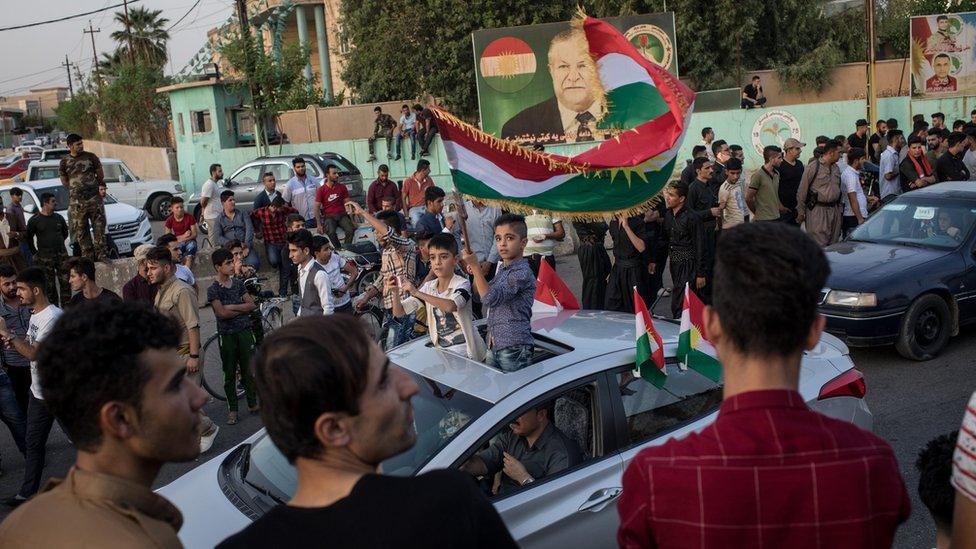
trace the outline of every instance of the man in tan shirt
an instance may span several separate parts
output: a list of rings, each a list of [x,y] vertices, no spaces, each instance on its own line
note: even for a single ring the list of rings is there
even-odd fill
[[[830,139],[823,147],[823,151],[819,159],[815,159],[805,168],[797,196],[797,223],[803,223],[807,233],[822,247],[835,243],[840,239],[842,219],[840,171],[836,164],[839,158],[839,142]],[[812,209],[808,209],[806,204],[809,194],[816,191],[816,204]]]
[[[201,344],[197,295],[193,288],[175,276],[175,265],[169,248],[161,245],[150,250],[146,255],[147,271],[150,282],[158,288],[155,300],[155,306],[158,311],[176,321],[181,328],[178,353],[185,362],[187,378],[199,385],[201,375],[199,355]],[[200,444],[200,452],[204,453],[210,449],[219,429],[213,421],[200,410],[199,414],[200,418],[199,431],[201,437]]]
[[[182,328],[170,319],[137,303],[101,302],[81,305],[62,315],[38,352],[38,370],[45,403],[60,422],[78,450],[76,463],[64,479],[52,479],[40,493],[19,507],[0,526],[0,547],[7,549],[28,549],[74,547],[125,548],[181,548],[177,534],[183,519],[176,507],[150,489],[163,463],[192,460],[199,455],[198,413],[208,396],[186,377],[186,366],[177,349]]]

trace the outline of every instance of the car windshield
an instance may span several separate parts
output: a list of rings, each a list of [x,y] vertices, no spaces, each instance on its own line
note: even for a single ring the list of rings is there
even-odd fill
[[[905,196],[885,205],[852,233],[849,240],[949,250],[956,248],[969,234],[976,218],[976,204],[956,201],[947,201],[922,197],[911,197]]]
[[[54,179],[59,178],[59,166],[55,165],[51,166],[36,166],[31,172],[31,180],[37,180]]]
[[[358,169],[351,163],[342,157],[336,156],[326,156],[327,161],[338,168],[340,176],[355,175],[359,175],[360,173]]]
[[[53,186],[35,189],[38,198],[45,194],[51,194],[55,196],[55,211],[66,211],[68,208],[68,202],[69,194],[67,189],[61,185]],[[106,204],[113,204],[117,202],[111,195],[107,195],[102,201]]]
[[[490,404],[482,400],[409,371],[404,371],[413,376],[419,387],[419,391],[412,401],[417,440],[414,446],[405,452],[383,461],[381,465],[383,473],[399,476],[410,476],[415,474],[435,455],[469,424],[488,410]],[[294,492],[297,480],[295,469],[273,443],[268,435],[264,434],[251,446],[249,466],[244,480],[264,492],[281,501],[287,501]]]

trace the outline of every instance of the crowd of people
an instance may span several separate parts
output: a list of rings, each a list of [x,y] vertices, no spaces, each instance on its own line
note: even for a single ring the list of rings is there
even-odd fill
[[[578,253],[583,276],[583,308],[634,312],[631,288],[636,286],[644,301],[651,304],[662,289],[664,266],[670,265],[672,314],[680,316],[684,286],[689,284],[705,302],[710,304],[716,254],[724,231],[746,222],[776,222],[803,228],[821,247],[833,244],[865,222],[870,213],[902,193],[946,181],[976,181],[976,109],[968,122],[957,119],[949,131],[942,113],[931,114],[931,125],[920,114],[913,118],[913,131],[906,140],[895,119],[879,120],[872,136],[866,119],[857,120],[851,135],[819,136],[808,160],[802,160],[807,144],[790,137],[781,145],[764,146],[761,167],[747,174],[742,147],[717,138],[712,127],[702,129],[702,142],[693,148],[691,158],[676,179],[665,188],[662,201],[642,215],[574,225],[580,238]],[[612,263],[603,244],[608,232],[612,241]]]
[[[222,167],[214,164],[200,196],[209,232],[214,280],[204,291],[216,321],[230,425],[239,422],[238,384],[250,414],[259,414],[273,441],[298,471],[298,485],[288,504],[275,508],[220,546],[237,547],[327,539],[336,546],[428,546],[430,516],[452,516],[438,528],[438,546],[510,547],[516,542],[471,477],[502,473],[504,490],[519,490],[535,481],[521,461],[530,452],[524,433],[546,431],[552,413],[542,404],[514,421],[510,438],[469,459],[455,471],[438,471],[408,479],[383,475],[378,464],[415,444],[410,398],[419,390],[413,378],[391,363],[350,313],[380,297],[391,346],[425,333],[433,345],[510,373],[530,366],[534,341],[530,325],[537,276],[544,263],[555,270],[554,246],[568,235],[563,219],[541,212],[518,216],[476,199],[455,200],[454,211],[445,211],[446,192],[434,184],[424,158],[399,188],[383,164],[368,190],[365,208],[351,200],[332,167],[319,182],[296,157],[293,177],[280,192],[270,172],[250,215],[237,208],[233,190],[221,189]],[[640,451],[625,471],[617,542],[623,547],[680,546],[693,537],[703,546],[890,546],[896,529],[911,513],[907,492],[890,445],[872,434],[810,411],[797,391],[801,356],[819,341],[824,325],[816,300],[830,270],[821,248],[837,241],[893,195],[945,181],[976,178],[976,112],[950,132],[941,113],[915,122],[907,140],[894,119],[877,122],[874,136],[863,119],[848,137],[819,138],[808,162],[800,160],[806,144],[795,139],[763,148],[763,165],[747,174],[742,148],[720,139],[707,127],[680,177],[665,188],[661,202],[644,214],[578,223],[583,308],[634,312],[633,287],[650,303],[663,287],[665,265],[671,266],[671,314],[680,316],[685,285],[705,300],[704,325],[724,367],[724,401],[716,421],[702,432]],[[199,290],[192,269],[197,253],[198,223],[177,199],[159,240],[134,250],[139,272],[117,294],[97,284],[95,262],[105,257],[96,238],[69,260],[63,239],[78,229],[54,212],[54,196],[43,195],[39,212],[22,229],[32,261],[0,263],[0,416],[25,459],[22,486],[4,502],[17,509],[0,526],[0,547],[65,547],[79,540],[106,546],[179,546],[180,511],[150,489],[163,463],[194,459],[212,446],[220,428],[203,411]],[[976,547],[976,394],[958,432],[934,438],[919,455],[919,494],[935,520],[940,547]],[[294,295],[296,320],[266,336],[248,282],[260,266],[255,242],[262,239],[269,263],[279,272],[278,296]],[[61,166],[75,206],[90,227],[98,227],[99,167],[69,135],[73,152]],[[374,230],[381,254],[380,277],[357,300],[350,295],[357,271],[335,252],[350,243],[359,219]],[[79,452],[74,468],[41,489],[46,441],[56,420]],[[22,248],[15,201],[0,220],[6,250]],[[367,511],[397,509],[387,529],[364,528]],[[565,469],[580,461],[579,448],[559,434]],[[474,328],[475,318],[487,318],[487,338]],[[378,108],[377,129],[389,125]],[[502,449],[525,446],[517,457]],[[610,235],[613,261],[603,242]]]

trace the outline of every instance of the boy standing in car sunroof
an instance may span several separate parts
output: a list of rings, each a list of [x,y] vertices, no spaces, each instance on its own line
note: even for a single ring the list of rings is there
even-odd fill
[[[393,292],[392,310],[398,319],[425,306],[429,325],[428,333],[435,346],[461,354],[479,362],[485,359],[485,345],[481,337],[472,325],[471,285],[468,279],[455,273],[458,251],[457,242],[452,234],[439,233],[430,238],[428,246],[431,267],[436,277],[426,282],[418,289],[411,280],[392,277],[389,284],[399,286],[409,297],[401,301],[401,292]]]
[[[487,364],[506,372],[514,372],[530,365],[534,341],[530,328],[531,312],[537,283],[526,258],[522,258],[527,241],[527,229],[524,217],[516,214],[506,214],[499,217],[494,224],[494,236],[496,248],[502,260],[490,284],[481,270],[476,255],[466,248],[462,258],[485,307],[489,309],[486,314],[488,327],[488,345]]]

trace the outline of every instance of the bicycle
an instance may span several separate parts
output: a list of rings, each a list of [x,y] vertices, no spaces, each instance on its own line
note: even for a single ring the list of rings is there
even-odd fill
[[[268,281],[266,277],[251,277],[244,281],[245,288],[258,304],[255,314],[252,318],[252,328],[255,332],[256,343],[260,344],[261,340],[276,329],[281,327],[284,323],[282,306],[288,298],[276,297],[271,291],[263,291],[260,283]],[[217,400],[226,401],[223,387],[224,383],[222,361],[218,344],[219,334],[213,333],[201,347],[199,367],[203,373],[200,377],[202,387]],[[238,397],[243,396],[243,389],[238,381]],[[254,325],[259,317],[261,325]]]

